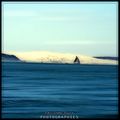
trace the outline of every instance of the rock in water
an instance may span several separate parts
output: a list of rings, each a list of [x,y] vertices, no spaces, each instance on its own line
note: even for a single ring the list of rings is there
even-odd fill
[[[80,61],[78,57],[76,56],[75,60],[74,61],[75,64],[80,64]]]

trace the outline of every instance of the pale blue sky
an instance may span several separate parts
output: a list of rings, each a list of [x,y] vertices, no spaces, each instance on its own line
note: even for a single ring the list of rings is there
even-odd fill
[[[68,3],[62,2],[31,2],[33,3],[27,2],[28,3],[22,2],[2,2],[2,31],[3,35],[2,44],[2,49],[5,53],[5,51],[21,51],[19,52],[26,51],[52,51],[66,53],[76,53],[94,56],[117,56],[118,52],[117,48],[118,38],[118,20],[118,3],[116,2],[72,2]]]

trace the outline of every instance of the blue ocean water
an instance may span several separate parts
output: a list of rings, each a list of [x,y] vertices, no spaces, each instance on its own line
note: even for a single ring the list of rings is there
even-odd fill
[[[2,65],[2,118],[38,118],[46,113],[50,112],[50,114],[55,114],[64,112],[70,114],[76,115],[80,118],[93,118],[116,117],[118,114],[118,65],[88,65],[66,64],[53,64],[31,63],[15,63],[3,62]]]

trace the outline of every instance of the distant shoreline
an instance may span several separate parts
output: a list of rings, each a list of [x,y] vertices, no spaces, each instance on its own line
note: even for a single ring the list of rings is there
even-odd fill
[[[93,65],[97,65],[101,66],[105,65],[110,66],[108,65],[112,66],[110,65],[114,66],[118,66],[118,64],[81,64],[67,63],[50,63],[36,62],[30,62],[26,61],[28,62],[23,61],[17,62],[19,61],[12,61],[14,62],[10,61],[2,61],[2,63],[20,63],[25,64],[23,63],[30,64],[44,64],[55,65],[53,64],[58,65],[71,65],[82,66],[80,65],[84,66],[82,65],[88,65],[92,66]]]

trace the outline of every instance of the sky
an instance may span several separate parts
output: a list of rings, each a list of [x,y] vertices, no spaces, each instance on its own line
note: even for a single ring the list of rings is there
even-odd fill
[[[32,51],[49,51],[65,53],[83,54],[87,55],[96,56],[118,56],[118,2],[2,2],[2,52],[11,51],[21,52]]]

